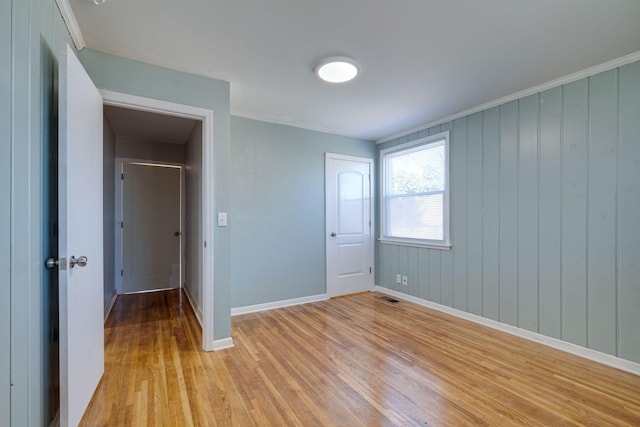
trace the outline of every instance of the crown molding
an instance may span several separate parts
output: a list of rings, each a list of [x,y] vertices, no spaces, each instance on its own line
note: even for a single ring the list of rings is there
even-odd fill
[[[630,54],[562,77],[511,94],[450,115],[437,120],[420,125],[388,136],[380,139],[376,140],[376,144],[380,144],[435,126],[507,103],[519,99],[557,87],[613,69],[635,62],[640,61],[640,50]]]
[[[56,3],[71,37],[74,43],[76,50],[80,51],[86,47],[86,44],[79,26],[68,0],[56,0]]]

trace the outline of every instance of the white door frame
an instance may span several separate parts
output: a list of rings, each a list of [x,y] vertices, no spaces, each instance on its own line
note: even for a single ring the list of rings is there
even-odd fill
[[[325,155],[325,257],[326,291],[328,296],[331,297],[332,293],[329,286],[329,277],[328,273],[329,269],[329,254],[328,256],[329,246],[327,243],[330,230],[329,220],[330,216],[328,210],[330,204],[329,199],[329,177],[330,169],[329,164],[331,160],[351,161],[361,163],[366,163],[369,165],[370,177],[369,185],[370,197],[370,220],[371,220],[369,258],[371,267],[371,271],[369,283],[369,290],[374,290],[375,266],[375,244],[374,227],[375,223],[374,194],[373,190],[374,180],[374,159],[326,152]]]
[[[201,308],[203,313],[202,332],[202,348],[206,351],[214,351],[214,246],[213,241],[214,221],[214,126],[212,110],[148,98],[105,90],[100,90],[105,105],[113,106],[198,120],[202,122],[203,141],[202,164],[202,233],[203,262],[201,268],[201,282],[203,299]]]
[[[122,280],[121,271],[123,268],[122,258],[123,254],[122,247],[122,229],[120,223],[124,216],[122,196],[122,183],[121,176],[124,163],[145,164],[163,166],[176,166],[180,168],[180,232],[182,232],[180,250],[180,263],[181,263],[179,287],[182,288],[185,276],[185,240],[184,236],[185,226],[185,198],[186,194],[185,183],[185,164],[181,163],[157,161],[115,157],[115,164],[114,180],[115,190],[115,215],[114,232],[115,237],[114,244],[115,248],[114,267],[115,287],[118,294],[122,292]]]

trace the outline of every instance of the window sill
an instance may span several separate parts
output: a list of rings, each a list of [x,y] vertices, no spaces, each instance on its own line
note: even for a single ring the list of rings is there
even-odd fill
[[[444,250],[448,251],[452,249],[450,244],[443,244],[421,243],[394,239],[384,238],[379,238],[378,241],[382,244],[387,244],[401,246],[422,248],[429,249]]]

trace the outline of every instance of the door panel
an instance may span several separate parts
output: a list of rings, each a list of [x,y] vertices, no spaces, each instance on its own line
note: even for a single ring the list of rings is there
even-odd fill
[[[181,282],[180,248],[181,244],[181,187],[180,168],[136,163],[125,163],[123,174],[123,264],[122,293],[147,291],[179,287]]]
[[[371,230],[372,202],[371,175],[372,163],[371,159],[361,159],[327,154],[326,173],[326,204],[327,238],[326,242],[327,258],[327,292],[329,296],[343,295],[373,289],[373,246]]]
[[[67,266],[59,265],[60,355],[60,426],[77,426],[103,373],[104,367],[103,310],[102,298],[103,288],[103,238],[102,177],[102,97],[69,46],[60,56],[59,95],[59,257],[67,259]],[[72,258],[87,257],[86,266],[72,264]]]

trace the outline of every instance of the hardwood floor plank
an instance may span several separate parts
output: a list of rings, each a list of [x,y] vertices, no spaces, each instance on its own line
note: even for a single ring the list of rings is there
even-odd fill
[[[177,291],[119,296],[105,327],[105,374],[83,418],[82,426],[410,426],[538,426],[573,425],[640,426],[640,377],[404,301],[394,304],[379,299],[380,293],[370,293],[234,317],[232,326],[235,348],[209,353],[201,351],[201,330],[186,299]]]

